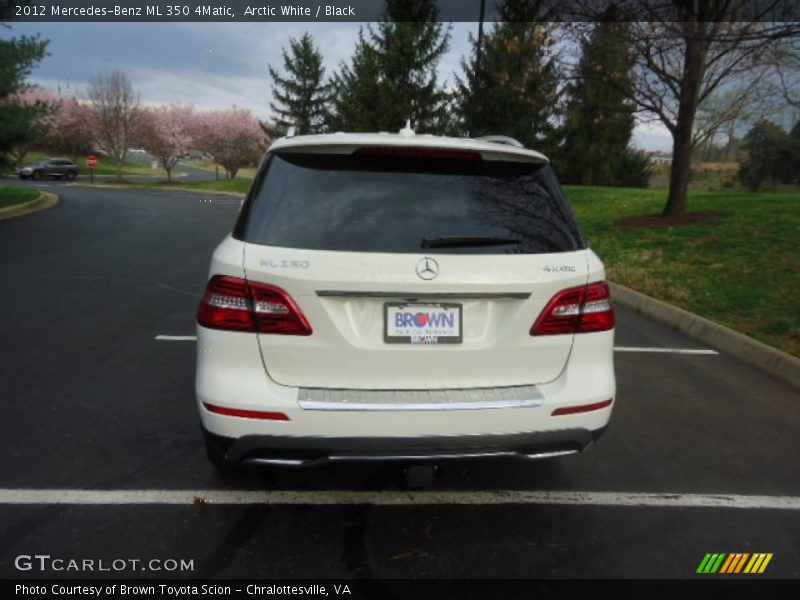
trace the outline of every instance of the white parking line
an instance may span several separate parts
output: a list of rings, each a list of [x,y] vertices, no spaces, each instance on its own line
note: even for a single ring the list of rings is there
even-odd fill
[[[613,349],[617,352],[657,353],[693,354],[704,355],[715,355],[719,354],[717,351],[709,349],[695,349],[673,348],[647,347],[622,347],[618,346]]]
[[[380,506],[477,505],[565,505],[639,507],[759,509],[766,510],[800,510],[800,497],[714,494],[678,494],[648,493],[504,490],[493,491],[266,491],[206,490],[93,490],[47,489],[0,489],[0,504],[39,505],[185,505],[196,504],[241,505],[265,504],[270,505],[376,505]]]
[[[717,355],[718,351],[707,349],[693,349],[671,348],[637,347],[615,347],[614,351],[619,352],[663,353],[689,354],[706,355]],[[161,341],[196,341],[198,336],[181,336],[157,335],[155,339]]]

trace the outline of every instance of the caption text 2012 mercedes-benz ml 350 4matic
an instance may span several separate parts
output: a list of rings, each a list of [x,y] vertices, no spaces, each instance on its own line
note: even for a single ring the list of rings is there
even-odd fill
[[[231,234],[214,251],[206,291],[198,310],[196,393],[209,459],[220,468],[236,464],[304,465],[331,460],[419,460],[487,456],[553,457],[582,451],[598,437],[609,421],[615,394],[613,359],[614,318],[602,263],[586,245],[547,158],[507,138],[460,139],[416,134],[406,127],[397,134],[328,134],[281,138],[269,148]]]

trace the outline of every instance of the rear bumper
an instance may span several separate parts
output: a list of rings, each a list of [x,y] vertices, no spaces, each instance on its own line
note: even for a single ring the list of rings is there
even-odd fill
[[[503,435],[435,436],[411,438],[337,437],[287,437],[267,435],[249,435],[233,438],[216,435],[204,430],[207,441],[216,447],[220,455],[235,464],[260,464],[290,466],[305,466],[338,461],[422,461],[493,457],[515,457],[537,459],[563,456],[583,451],[602,435],[606,428],[593,431],[578,428],[561,430]]]
[[[519,397],[486,397],[491,407],[452,404],[445,409],[435,410],[441,390],[425,391],[396,398],[393,406],[382,394],[348,397],[350,410],[333,395],[329,397],[309,395],[313,391],[276,384],[264,371],[256,335],[245,333],[210,330],[199,327],[198,332],[196,394],[198,412],[204,429],[220,437],[236,439],[251,436],[264,436],[280,438],[374,438],[385,439],[496,436],[576,430],[596,431],[606,426],[611,416],[613,405],[589,412],[561,415],[554,414],[557,410],[609,401],[616,396],[613,362],[613,331],[577,335],[568,364],[558,378],[551,382],[539,384]],[[288,420],[277,421],[235,417],[212,413],[205,408],[205,404],[234,409],[283,413]],[[428,405],[413,404],[418,394]],[[500,400],[517,400],[505,406]]]

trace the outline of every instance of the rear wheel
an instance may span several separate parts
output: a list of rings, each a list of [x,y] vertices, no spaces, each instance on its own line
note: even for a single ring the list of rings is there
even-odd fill
[[[237,465],[226,459],[223,451],[208,435],[204,435],[204,439],[206,454],[209,461],[219,474],[225,476],[232,476],[242,471],[241,468]]]
[[[41,171],[37,171],[39,170],[33,172],[33,178],[37,180],[41,179],[42,175]]]
[[[73,171],[70,171],[66,173],[65,178],[69,181],[71,181],[75,179],[77,175],[78,174]]]

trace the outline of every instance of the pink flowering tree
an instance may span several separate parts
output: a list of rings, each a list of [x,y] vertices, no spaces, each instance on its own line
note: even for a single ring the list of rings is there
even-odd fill
[[[17,95],[16,103],[37,110],[37,116],[32,122],[29,140],[24,144],[17,146],[12,153],[12,159],[18,164],[24,162],[26,155],[33,149],[45,150],[49,153],[65,155],[77,161],[79,156],[92,152],[95,142],[90,119],[86,105],[80,102],[75,97],[62,97],[40,88],[30,88]]]
[[[270,140],[262,128],[258,119],[248,110],[235,108],[199,113],[196,128],[198,148],[212,156],[215,161],[224,168],[228,177],[233,179],[242,166],[257,162]]]
[[[61,98],[57,112],[49,118],[49,129],[45,141],[46,146],[54,152],[68,156],[77,162],[80,156],[91,154],[95,146],[95,142],[91,120],[87,106],[73,97]]]
[[[139,137],[142,147],[155,157],[162,168],[166,171],[168,181],[172,181],[172,173],[182,156],[194,148],[196,128],[196,113],[191,107],[182,105],[170,105],[147,109],[143,117]]]

